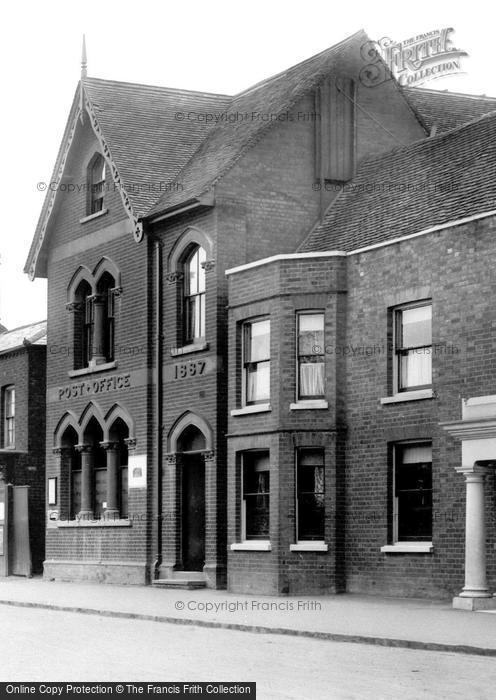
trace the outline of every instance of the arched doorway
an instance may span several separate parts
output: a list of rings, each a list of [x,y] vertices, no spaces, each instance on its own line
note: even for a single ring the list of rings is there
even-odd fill
[[[206,438],[196,425],[187,425],[177,439],[177,451],[180,455],[181,529],[181,557],[184,571],[202,571],[205,563],[205,475],[204,452],[206,448]]]

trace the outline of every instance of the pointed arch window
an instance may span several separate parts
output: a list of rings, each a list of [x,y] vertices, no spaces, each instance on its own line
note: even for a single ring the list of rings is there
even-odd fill
[[[184,296],[183,300],[184,336],[183,340],[185,344],[190,344],[205,338],[205,273],[204,264],[206,260],[206,252],[201,246],[195,246],[189,253],[183,263],[184,277]]]
[[[79,284],[75,294],[77,306],[77,310],[74,327],[74,347],[75,349],[74,362],[75,369],[83,368],[88,366],[92,357],[93,332],[94,324],[94,314],[92,290],[88,282],[84,280]]]
[[[104,196],[106,172],[106,166],[105,161],[102,155],[98,153],[92,159],[88,168],[88,183],[89,199],[88,214],[90,215],[103,211]]]
[[[115,279],[106,271],[100,279],[97,285],[97,294],[100,300],[102,306],[101,315],[101,348],[98,353],[102,355],[106,362],[110,362],[114,360],[115,314]]]

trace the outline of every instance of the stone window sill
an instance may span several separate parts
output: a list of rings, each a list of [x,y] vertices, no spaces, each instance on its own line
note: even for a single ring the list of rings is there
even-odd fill
[[[381,405],[396,403],[418,400],[435,398],[434,393],[432,389],[421,389],[423,390],[410,391],[399,393],[389,397],[381,398],[380,401]]]
[[[328,401],[320,399],[314,400],[301,400],[290,404],[290,410],[304,410],[327,409],[328,407]]]
[[[108,209],[105,208],[100,211],[94,213],[81,218],[79,219],[80,224],[83,224],[103,216],[108,213]]]
[[[290,544],[290,551],[295,552],[305,551],[312,552],[328,552],[328,546],[325,542],[317,541],[309,541],[307,542],[299,542],[295,544]]]
[[[243,407],[243,408],[231,410],[230,415],[233,416],[237,416],[253,414],[271,411],[271,407],[270,403],[260,403],[262,404],[257,404]]]
[[[117,364],[116,361],[115,361],[92,365],[76,370],[70,370],[68,373],[69,377],[73,378],[101,372],[108,370],[117,368]]]
[[[232,551],[271,551],[271,546],[270,541],[253,540],[251,541],[246,541],[238,543],[233,543],[230,547]]]
[[[3,447],[5,448],[0,448],[0,454],[6,454],[4,455],[13,454],[27,454],[29,453],[25,450],[17,449],[14,447]]]
[[[67,528],[90,527],[131,527],[131,521],[127,519],[91,520],[84,520],[59,521],[57,523],[57,528]]]
[[[384,553],[431,553],[433,550],[432,542],[399,542],[392,545],[386,545],[382,547],[380,551]]]
[[[171,357],[176,357],[197,352],[209,350],[209,344],[205,342],[200,343],[195,343],[176,348],[171,348],[170,352]]]

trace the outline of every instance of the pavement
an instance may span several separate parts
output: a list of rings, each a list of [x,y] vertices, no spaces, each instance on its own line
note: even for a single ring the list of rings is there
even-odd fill
[[[0,579],[0,605],[38,608],[121,618],[146,620],[174,624],[316,638],[334,641],[491,656],[496,656],[496,611],[472,612],[452,609],[450,601],[394,598],[349,594],[326,596],[277,597],[233,594],[223,590],[179,590],[161,589],[148,586],[126,586],[93,583],[57,582],[34,578],[9,577]]]

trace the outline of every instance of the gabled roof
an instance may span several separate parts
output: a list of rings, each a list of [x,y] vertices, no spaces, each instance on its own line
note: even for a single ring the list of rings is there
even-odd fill
[[[229,100],[226,96],[89,78],[84,79],[84,100],[81,99],[81,84],[78,84],[52,176],[51,182],[59,182],[63,175],[66,162],[77,127],[83,101],[85,110],[109,165],[109,170],[120,193],[124,207],[134,224],[157,199],[204,138],[210,126],[201,120],[181,120],[174,118],[178,112],[206,113],[225,108]],[[24,269],[32,277],[39,273],[38,262],[54,207],[58,188],[47,190],[47,193]]]
[[[204,139],[212,124],[200,116],[223,111],[231,100],[228,96],[90,78],[86,78],[84,84],[86,92],[120,173],[125,188],[131,199],[136,215],[141,216],[154,204]],[[186,116],[188,112],[200,115],[199,119],[178,119],[176,115]]]
[[[474,120],[496,109],[496,98],[490,97],[465,94],[421,88],[403,88],[404,95],[422,119],[429,131],[437,126],[437,133],[442,133]]]
[[[6,353],[32,344],[41,345],[46,345],[47,339],[47,321],[34,323],[22,326],[4,333],[0,334],[0,353]]]
[[[334,69],[353,66],[364,67],[359,48],[370,40],[364,31],[360,30],[349,38],[281,73],[257,84],[233,97],[225,109],[224,118],[210,130],[207,136],[187,164],[181,170],[175,178],[183,189],[164,193],[148,213],[150,217],[198,197],[207,192],[237,161],[251,145],[262,137],[278,120],[260,116],[283,114],[318,85],[327,73]]]
[[[496,210],[496,112],[434,138],[429,138],[362,161],[353,182],[348,183],[329,208],[322,222],[316,226],[299,248],[301,252],[332,250],[350,251],[423,231],[427,229]]]

